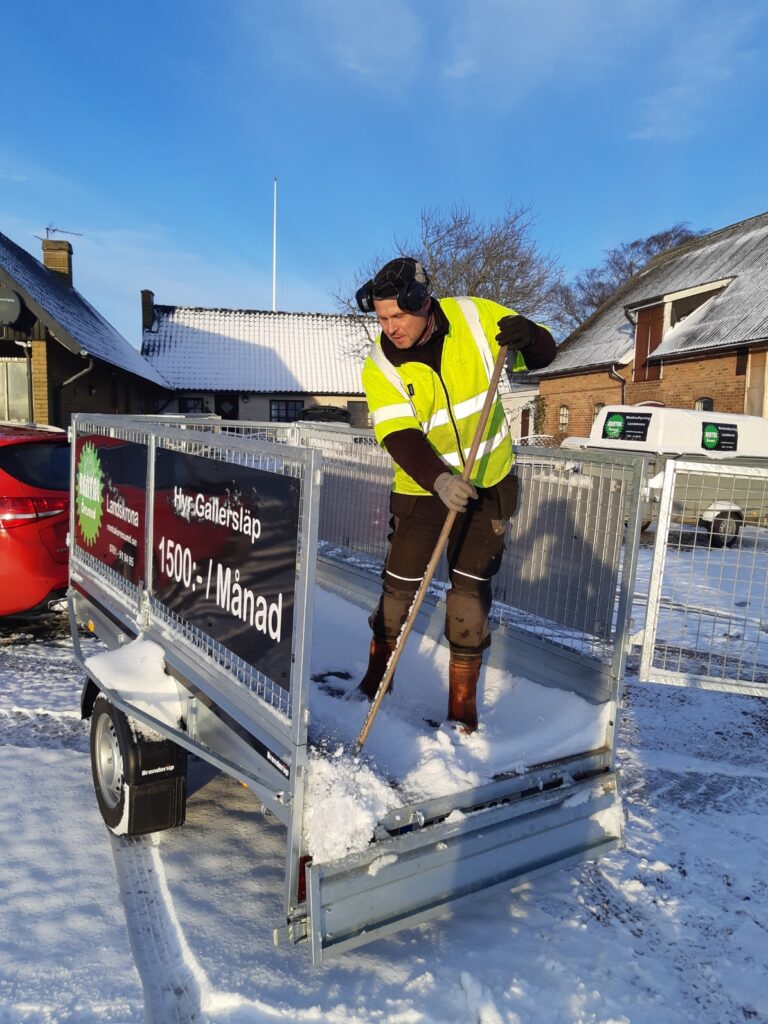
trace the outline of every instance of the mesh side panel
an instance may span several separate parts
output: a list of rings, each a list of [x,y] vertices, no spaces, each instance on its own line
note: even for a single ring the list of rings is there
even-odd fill
[[[175,614],[152,596],[150,599],[150,608],[153,618],[173,630],[174,634],[191,646],[200,654],[210,659],[225,670],[248,690],[256,694],[267,703],[291,720],[293,713],[293,706],[291,695],[254,667],[240,658],[202,630]]]
[[[722,683],[724,688],[743,689],[768,687],[768,615],[766,581],[768,567],[768,469],[743,471],[722,464],[712,468],[675,470],[668,522],[660,523],[651,582],[655,613],[644,672],[649,679],[673,682],[696,682],[705,686]]]

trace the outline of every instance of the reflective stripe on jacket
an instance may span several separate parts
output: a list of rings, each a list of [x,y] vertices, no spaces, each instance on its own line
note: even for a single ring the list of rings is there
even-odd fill
[[[396,368],[388,361],[381,348],[381,334],[375,341],[363,367],[362,379],[377,441],[381,444],[390,433],[407,429],[420,429],[435,451],[454,472],[462,473],[481,413],[499,346],[495,339],[498,320],[515,312],[490,300],[474,298],[440,298],[440,305],[450,325],[444,340],[439,375],[423,362],[409,360]],[[508,474],[513,461],[512,443],[502,405],[497,394],[470,478],[473,484],[482,487],[492,487]],[[429,494],[396,464],[393,491],[408,494]],[[525,362],[518,352],[515,370],[525,370]]]

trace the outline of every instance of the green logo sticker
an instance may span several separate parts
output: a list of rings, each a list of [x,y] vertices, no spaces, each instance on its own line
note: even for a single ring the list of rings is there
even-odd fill
[[[102,472],[98,452],[92,444],[86,443],[82,448],[76,474],[77,491],[76,512],[79,526],[85,543],[90,546],[95,542],[101,527],[103,505],[102,496]]]
[[[625,419],[622,414],[614,413],[607,417],[604,426],[604,437],[614,439],[621,437],[624,429]]]
[[[709,450],[713,450],[717,448],[720,440],[720,433],[716,424],[705,424],[703,428],[702,442],[705,449]]]

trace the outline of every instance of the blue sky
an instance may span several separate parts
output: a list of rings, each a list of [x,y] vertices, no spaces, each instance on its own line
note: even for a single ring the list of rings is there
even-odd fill
[[[26,0],[5,6],[2,21],[4,72],[0,144],[0,229],[37,256],[48,225],[80,233],[69,238],[75,249],[75,285],[134,344],[140,344],[140,288],[152,288],[159,303],[271,308],[273,179],[278,178],[277,307],[286,310],[333,311],[333,292],[351,288],[361,267],[393,248],[393,240],[417,236],[421,209],[464,204],[481,218],[496,219],[508,205],[532,204],[535,239],[571,273],[599,262],[605,249],[684,221],[711,230],[768,210],[768,65],[768,2],[689,0],[392,0],[135,0],[120,4],[98,0]]]

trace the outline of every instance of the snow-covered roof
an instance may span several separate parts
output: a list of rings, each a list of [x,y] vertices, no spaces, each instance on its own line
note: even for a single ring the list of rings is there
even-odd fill
[[[76,353],[90,355],[159,385],[167,385],[157,370],[72,286],[63,274],[48,268],[6,236],[0,232],[0,269],[8,280],[9,287],[19,292],[30,310],[66,348]]]
[[[606,304],[560,345],[554,362],[535,375],[542,377],[630,362],[634,354],[634,328],[627,318],[625,309],[662,301],[663,297],[713,282],[729,282],[694,312],[667,332],[651,358],[659,359],[665,356],[702,353],[714,349],[748,344],[768,338],[768,212],[692,240],[658,256],[613,295]]]
[[[311,394],[341,394],[362,395],[361,373],[362,357],[369,347],[372,338],[361,318],[352,315],[275,312],[252,310],[154,305],[154,324],[143,332],[142,355],[177,389],[234,390],[252,392],[301,392]]]

